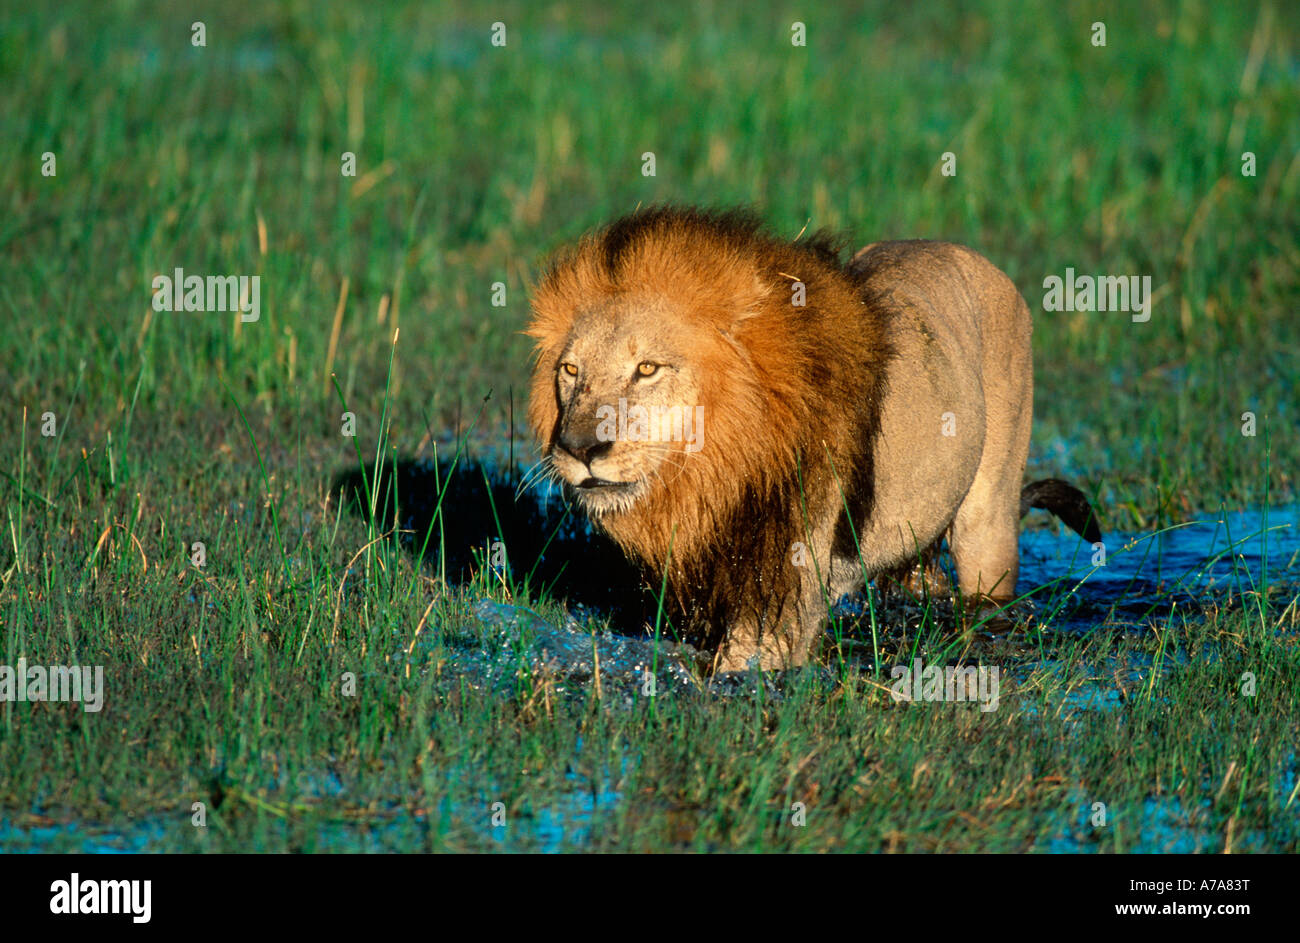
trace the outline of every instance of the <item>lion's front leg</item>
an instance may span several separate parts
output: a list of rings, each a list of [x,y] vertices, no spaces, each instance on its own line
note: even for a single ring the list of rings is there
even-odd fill
[[[741,671],[756,663],[762,670],[777,670],[797,667],[807,663],[814,646],[826,623],[829,607],[838,596],[832,550],[840,503],[832,499],[833,491],[829,490],[824,505],[831,509],[815,523],[810,532],[804,531],[803,540],[792,544],[790,556],[785,561],[787,582],[769,579],[766,584],[770,590],[774,584],[783,586],[776,597],[764,600],[766,608],[763,614],[747,613],[731,624],[714,663],[714,671]]]
[[[726,638],[715,659],[714,672],[746,671],[755,666],[765,671],[783,669],[794,664],[794,652],[788,632],[775,631],[761,627],[756,619],[731,624]]]
[[[778,617],[767,620],[767,624],[756,618],[743,619],[732,624],[715,660],[714,671],[745,671],[756,663],[764,671],[786,669],[801,666],[809,660],[810,653],[825,624],[827,613],[827,591],[811,571],[801,580],[798,590],[780,609]]]

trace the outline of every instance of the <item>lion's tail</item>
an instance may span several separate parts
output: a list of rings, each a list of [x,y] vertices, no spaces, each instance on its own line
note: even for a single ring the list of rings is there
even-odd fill
[[[1032,508],[1048,510],[1089,543],[1101,542],[1101,533],[1098,523],[1098,515],[1085,496],[1079,489],[1062,480],[1056,479],[1044,479],[1026,485],[1022,490],[1020,500],[1020,513],[1022,517]]]

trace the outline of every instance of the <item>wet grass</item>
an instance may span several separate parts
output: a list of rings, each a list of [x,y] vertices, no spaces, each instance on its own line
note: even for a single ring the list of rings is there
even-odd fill
[[[1152,530],[1198,511],[1295,499],[1300,174],[1295,10],[1185,5],[1107,9],[1108,47],[1090,46],[1091,11],[990,3],[946,13],[887,5],[809,17],[809,49],[792,49],[784,10],[678,15],[621,5],[528,7],[287,5],[212,14],[205,50],[188,45],[193,14],[160,4],[9,5],[0,37],[0,312],[1,662],[103,664],[109,692],[98,715],[67,705],[0,703],[0,846],[83,847],[86,822],[108,826],[109,840],[171,850],[445,848],[988,850],[1297,849],[1295,594],[1239,596],[1217,608],[1153,619],[1145,631],[1064,632],[1031,626],[974,654],[1007,671],[999,710],[894,703],[887,674],[857,660],[871,631],[842,625],[817,671],[737,693],[644,697],[557,681],[520,654],[508,691],[486,690],[460,668],[464,651],[499,640],[470,611],[479,598],[525,603],[562,622],[542,582],[476,565],[463,586],[382,536],[392,525],[328,500],[334,474],[386,455],[448,455],[460,430],[476,451],[506,451],[528,373],[527,290],[544,252],[636,202],[756,203],[781,233],[822,225],[852,229],[859,240],[926,235],[973,244],[1011,274],[1036,311],[1037,415],[1032,471],[1077,478],[1101,499],[1111,527]],[[150,279],[179,265],[193,272],[261,274],[262,317],[152,312]],[[1157,299],[1147,324],[1122,315],[1042,312],[1042,278],[1077,271],[1152,275]],[[940,618],[884,640],[939,659],[960,649]],[[494,19],[509,24],[505,49],[487,43]],[[958,155],[956,178],[937,173],[942,151]],[[357,177],[339,176],[341,152],[357,153]],[[339,435],[344,410],[357,416],[356,440]],[[1257,155],[1257,177],[1241,176],[1241,151]],[[657,177],[640,175],[644,151],[656,152]],[[45,151],[57,155],[57,177],[40,176]],[[193,802],[204,802],[208,828],[192,827]],[[492,803],[503,802],[507,827],[491,828]],[[1244,411],[1257,414],[1257,436],[1241,435]],[[1106,803],[1108,825],[1092,826],[1093,803]],[[790,824],[794,802],[807,805],[806,826]]]
[[[1263,616],[1252,604],[1166,620],[1141,633],[1103,627],[1083,636],[1044,629],[957,645],[942,618],[925,619],[911,632],[888,631],[886,665],[922,658],[999,666],[1003,673],[998,709],[984,713],[975,705],[895,702],[888,672],[872,672],[869,658],[841,660],[829,638],[823,662],[831,666],[725,692],[664,689],[650,699],[634,684],[619,690],[538,669],[523,631],[515,649],[469,613],[474,599],[520,600],[483,568],[477,581],[448,593],[430,585],[399,546],[383,540],[345,568],[365,534],[344,517],[334,538],[295,546],[291,585],[255,529],[231,527],[232,547],[265,567],[207,574],[143,567],[134,553],[108,554],[82,597],[30,605],[36,619],[18,649],[106,666],[110,696],[98,716],[69,705],[4,705],[3,783],[7,847],[86,847],[96,834],[41,831],[69,818],[113,825],[112,840],[171,850],[484,849],[978,850],[1297,850],[1295,742],[1300,669],[1295,606]],[[495,686],[463,666],[484,650],[503,669]],[[190,825],[194,801],[207,804],[208,829]],[[867,644],[862,626],[841,626],[843,634]],[[356,696],[344,694],[347,671],[356,675]],[[542,604],[540,614],[561,622],[558,607]],[[1105,803],[1105,826],[1095,826],[1096,803]],[[1248,672],[1257,680],[1254,696],[1243,693]],[[182,631],[174,612],[194,613]],[[1148,815],[1151,801],[1174,814]],[[802,802],[806,825],[792,824]]]

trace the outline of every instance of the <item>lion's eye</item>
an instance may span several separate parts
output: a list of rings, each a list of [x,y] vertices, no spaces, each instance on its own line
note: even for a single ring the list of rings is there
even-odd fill
[[[576,377],[578,373],[577,366],[569,362],[565,362],[560,364],[560,369],[569,376]]]
[[[660,365],[650,362],[641,362],[637,368],[637,375],[643,378],[647,378],[654,375],[660,369]]]

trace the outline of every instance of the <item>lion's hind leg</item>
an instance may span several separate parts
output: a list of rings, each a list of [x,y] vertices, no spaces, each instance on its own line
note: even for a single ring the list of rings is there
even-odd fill
[[[986,501],[972,502],[968,500],[959,510],[951,528],[949,539],[961,595],[969,604],[1002,606],[1015,598],[1019,564],[1019,522],[1016,508],[1001,506],[1007,502]]]

